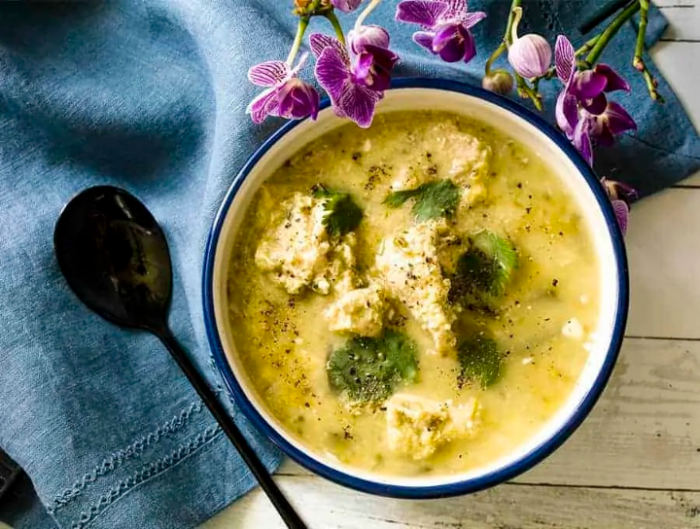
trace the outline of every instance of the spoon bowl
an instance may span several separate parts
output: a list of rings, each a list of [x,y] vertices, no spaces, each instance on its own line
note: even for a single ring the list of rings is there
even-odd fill
[[[153,216],[139,200],[124,190],[109,186],[92,187],[79,194],[68,204],[59,217],[54,234],[54,244],[59,265],[71,288],[86,305],[110,321],[120,326],[153,330],[162,328],[165,323],[172,292],[172,276],[170,256],[165,236]]]

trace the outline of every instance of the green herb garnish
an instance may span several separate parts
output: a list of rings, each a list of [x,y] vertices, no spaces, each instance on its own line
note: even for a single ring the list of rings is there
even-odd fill
[[[331,388],[339,392],[344,392],[352,401],[369,402],[383,401],[392,394],[400,383],[412,383],[418,380],[418,367],[416,347],[413,341],[401,333],[389,330],[378,338],[354,337],[342,347],[332,352],[327,364],[328,377]]]
[[[460,379],[460,385],[466,381],[479,381],[483,390],[492,385],[499,380],[502,370],[502,355],[499,351],[496,342],[491,338],[480,335],[462,343],[458,349],[458,359],[461,366]]]
[[[461,256],[458,261],[455,275],[451,278],[452,286],[450,296],[453,300],[464,298],[478,298],[482,301],[488,301],[492,298],[502,296],[518,265],[518,253],[510,241],[485,230],[471,239],[471,248]]]
[[[313,187],[312,192],[314,197],[320,199],[325,199],[325,208],[327,212],[323,222],[329,235],[335,237],[339,237],[355,230],[361,221],[363,216],[362,210],[354,202],[350,194],[341,192],[327,188],[321,184],[318,184]]]
[[[460,190],[450,179],[426,183],[415,189],[393,192],[383,202],[390,207],[395,208],[399,207],[412,198],[416,198],[412,207],[413,213],[420,222],[436,218],[444,217],[448,218],[454,215],[460,199]]]

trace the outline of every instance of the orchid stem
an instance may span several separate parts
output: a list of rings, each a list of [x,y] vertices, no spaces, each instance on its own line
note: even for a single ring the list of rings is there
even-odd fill
[[[575,56],[578,57],[587,53],[591,51],[597,43],[600,38],[602,34],[599,34],[589,40],[575,52]]]
[[[621,29],[624,24],[630,20],[632,16],[638,12],[640,8],[640,2],[634,2],[622,11],[599,36],[597,41],[584,61],[589,65],[595,64],[611,40],[617,33]]]
[[[345,46],[345,38],[343,30],[341,24],[339,20],[333,11],[329,11],[325,16],[333,26],[334,30],[339,41]]]
[[[522,76],[515,72],[515,76],[518,92],[521,97],[529,99],[532,101],[537,110],[541,111],[543,109],[540,95],[537,90],[538,83],[534,83],[531,87],[526,80]]]
[[[368,16],[381,2],[381,0],[372,0],[362,12],[358,17],[355,24],[356,29],[360,27],[364,22],[364,21]]]
[[[286,62],[291,68],[302,43],[304,35],[308,26],[309,20],[309,16],[304,16],[299,18],[296,35],[290,51]]]
[[[512,30],[515,13],[515,9],[519,7],[522,0],[512,0],[512,3],[503,39],[501,43],[495,51],[491,55],[486,62],[485,67],[485,74],[490,75],[493,64],[500,55],[507,50],[510,41],[509,41]]]
[[[485,67],[485,74],[490,76],[492,64],[507,48],[506,42],[502,42],[499,46],[491,55],[486,62]]]
[[[634,68],[641,72],[644,77],[650,97],[654,100],[663,103],[663,98],[657,89],[658,84],[651,73],[648,69],[642,57],[644,52],[645,43],[645,39],[648,21],[649,0],[639,0],[640,8],[640,19],[633,63]]]
[[[512,30],[517,11],[521,4],[522,0],[512,0],[511,8],[510,10],[504,37],[504,41],[508,47],[512,42]],[[522,14],[521,12],[520,16],[521,18]]]

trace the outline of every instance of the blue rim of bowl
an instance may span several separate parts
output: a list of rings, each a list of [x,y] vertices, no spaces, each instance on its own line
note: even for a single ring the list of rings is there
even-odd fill
[[[216,216],[206,245],[203,278],[203,301],[206,332],[215,362],[234,400],[254,426],[296,462],[317,474],[337,483],[363,492],[396,498],[417,499],[443,498],[472,493],[503,483],[530,469],[550,455],[576,430],[591,411],[609,380],[621,348],[627,318],[629,294],[627,261],[623,238],[609,200],[593,171],[566,138],[539,116],[506,98],[480,88],[453,81],[411,78],[392,80],[391,89],[422,88],[456,92],[482,99],[509,111],[538,128],[571,159],[591,189],[605,218],[615,255],[619,285],[615,325],[605,360],[591,388],[566,422],[554,435],[522,457],[503,467],[478,477],[449,483],[423,486],[396,485],[363,479],[335,469],[297,449],[269,424],[250,401],[235,377],[227,361],[217,329],[213,300],[214,263],[221,230],[234,197],[250,171],[276,142],[300,123],[296,121],[288,122],[269,137],[252,155],[234,179]],[[323,100],[321,109],[327,108],[330,102]]]

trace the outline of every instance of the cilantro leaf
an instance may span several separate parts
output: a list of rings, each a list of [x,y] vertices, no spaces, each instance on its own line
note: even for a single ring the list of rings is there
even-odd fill
[[[477,336],[460,344],[458,351],[458,360],[461,366],[460,379],[460,383],[467,381],[479,381],[483,390],[497,382],[501,376],[502,372],[502,356],[495,341],[491,338],[486,337],[482,335]]]
[[[416,199],[411,209],[418,220],[423,221],[441,217],[452,218],[457,208],[460,197],[460,190],[450,179],[424,183],[416,189],[393,192],[384,200],[385,204],[393,208],[399,207],[412,198]]]
[[[357,228],[363,217],[363,213],[359,206],[356,205],[349,193],[344,193],[327,188],[321,184],[317,184],[312,188],[313,197],[325,200],[325,208],[327,212],[323,222],[329,235],[333,237],[339,237],[353,231]]]
[[[395,331],[386,331],[383,336],[376,338],[356,337],[351,339],[342,347],[333,351],[326,366],[330,387],[337,391],[346,393],[350,400],[364,402],[379,402],[391,395],[400,383],[412,383],[418,380],[418,367],[416,347],[413,341],[403,334]]]
[[[458,261],[455,274],[451,279],[452,287],[449,297],[453,300],[474,297],[486,302],[503,294],[515,271],[519,265],[518,253],[510,241],[487,231],[483,231],[471,239],[471,248],[461,256]]]
[[[385,204],[392,208],[397,208],[403,205],[409,199],[419,195],[422,193],[422,186],[415,189],[409,190],[405,190],[393,192],[388,195],[384,201],[384,205]]]

